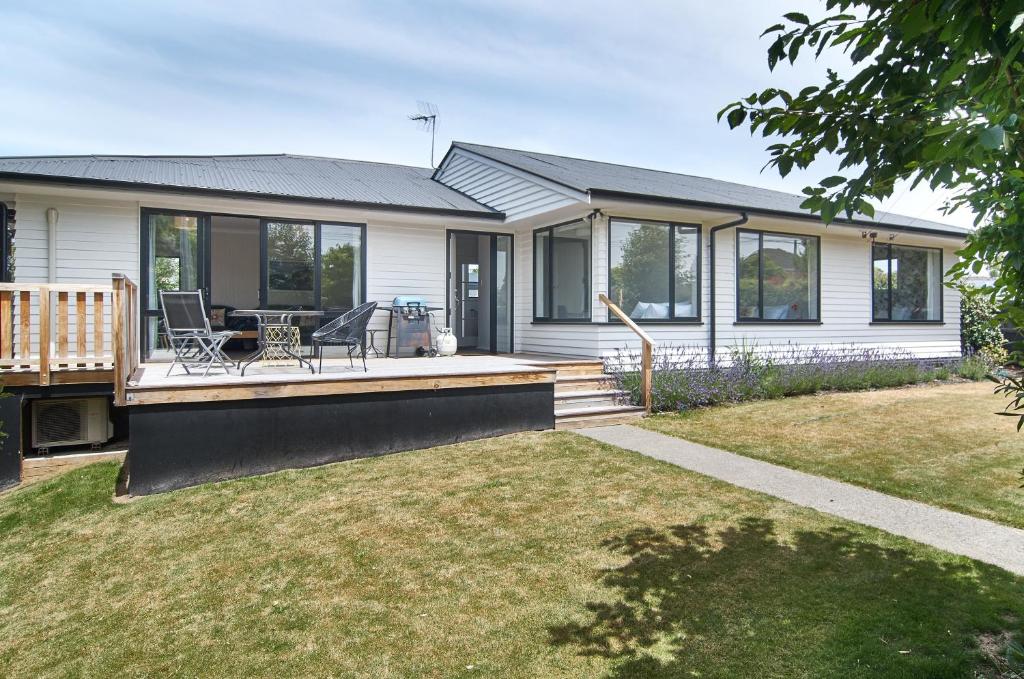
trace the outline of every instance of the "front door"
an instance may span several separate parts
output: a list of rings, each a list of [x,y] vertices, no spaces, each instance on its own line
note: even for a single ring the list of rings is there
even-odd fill
[[[449,231],[448,256],[448,322],[457,341],[460,350],[505,353],[512,352],[512,236],[507,234]]]
[[[141,231],[142,259],[141,284],[143,346],[146,358],[161,347],[162,312],[159,302],[159,292],[164,291],[202,290],[209,306],[210,252],[210,222],[207,214],[145,209],[141,213]]]

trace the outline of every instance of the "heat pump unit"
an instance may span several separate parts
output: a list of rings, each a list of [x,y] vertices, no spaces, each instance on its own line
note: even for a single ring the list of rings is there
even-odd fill
[[[110,439],[113,435],[112,426],[109,417],[109,406],[107,398],[99,398],[53,399],[37,400],[32,403],[32,447],[45,450],[57,446],[74,446],[89,445],[96,447]]]

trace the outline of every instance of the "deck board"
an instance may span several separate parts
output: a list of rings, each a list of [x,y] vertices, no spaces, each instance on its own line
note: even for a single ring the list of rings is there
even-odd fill
[[[386,359],[380,358],[367,360],[368,371],[364,372],[360,362],[352,369],[346,359],[325,360],[323,373],[313,374],[296,366],[251,366],[244,377],[236,372],[226,375],[219,370],[205,377],[198,373],[188,375],[178,366],[169,377],[167,363],[145,363],[127,389],[128,405],[142,405],[217,400],[237,400],[259,398],[278,398],[397,391],[446,389],[554,382],[556,369],[534,358],[510,356],[456,356],[452,357]]]

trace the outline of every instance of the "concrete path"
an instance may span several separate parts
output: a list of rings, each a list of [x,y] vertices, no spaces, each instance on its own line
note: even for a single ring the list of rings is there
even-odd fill
[[[787,501],[902,536],[947,551],[1001,567],[1015,574],[1024,575],[1024,531],[999,524],[798,471],[628,425],[576,430],[578,434],[625,449],[637,452],[745,488],[761,492]]]

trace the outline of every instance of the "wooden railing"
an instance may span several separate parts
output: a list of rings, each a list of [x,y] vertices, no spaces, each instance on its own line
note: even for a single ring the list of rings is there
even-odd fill
[[[642,343],[642,347],[640,371],[642,404],[649,414],[652,408],[651,396],[653,376],[653,354],[655,343],[646,332],[642,329],[606,295],[602,293],[599,297],[600,301],[606,305],[611,313],[617,317],[632,331],[639,337]]]
[[[56,381],[111,381],[110,373],[130,376],[138,365],[138,309],[137,286],[122,275],[115,274],[111,285],[69,284],[0,283],[0,382],[46,386]],[[127,378],[113,381],[124,389]],[[55,380],[55,373],[61,374],[61,380]]]
[[[138,288],[136,284],[121,274],[114,274],[112,281],[113,302],[112,326],[114,357],[114,403],[119,406],[127,404],[126,389],[128,383],[140,363],[139,338],[139,311]]]

